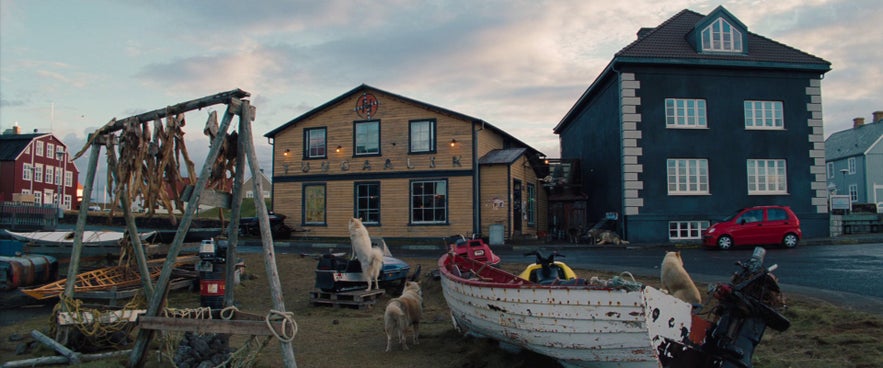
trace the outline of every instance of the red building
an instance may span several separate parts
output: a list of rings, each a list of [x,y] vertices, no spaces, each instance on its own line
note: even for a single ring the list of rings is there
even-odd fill
[[[31,202],[37,205],[45,205],[54,206],[58,199],[57,194],[61,193],[61,206],[68,210],[76,208],[78,204],[77,199],[78,168],[70,159],[70,153],[66,145],[51,133],[41,133],[21,134],[20,128],[16,126],[9,133],[0,135],[0,196],[0,201],[11,202]]]

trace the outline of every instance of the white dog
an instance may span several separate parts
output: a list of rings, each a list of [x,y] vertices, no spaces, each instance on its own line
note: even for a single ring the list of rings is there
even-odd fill
[[[390,352],[393,336],[397,337],[404,350],[408,350],[406,332],[409,328],[412,332],[412,341],[414,345],[418,345],[419,323],[422,313],[422,292],[418,283],[411,281],[407,281],[401,297],[391,299],[386,308],[384,316],[384,327],[387,337],[387,344],[386,351]]]
[[[688,303],[695,305],[701,304],[701,294],[684,267],[682,258],[679,251],[670,251],[666,253],[661,265],[661,279],[662,287],[667,290],[669,294]]]
[[[349,229],[354,257],[358,259],[361,265],[363,280],[367,281],[368,285],[367,291],[372,290],[372,279],[376,287],[374,288],[379,289],[379,276],[382,268],[383,252],[381,249],[372,247],[369,233],[362,223],[360,219],[352,218],[349,222]]]

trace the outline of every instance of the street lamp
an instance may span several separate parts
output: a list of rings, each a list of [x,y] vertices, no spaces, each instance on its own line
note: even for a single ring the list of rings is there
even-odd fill
[[[64,177],[65,166],[63,160],[65,153],[63,148],[59,145],[56,150],[56,158],[59,162],[59,167],[56,168],[56,172],[55,177],[57,183],[58,189],[56,206],[57,204],[57,214],[58,218],[64,218],[64,211],[62,207],[63,185],[62,181]]]

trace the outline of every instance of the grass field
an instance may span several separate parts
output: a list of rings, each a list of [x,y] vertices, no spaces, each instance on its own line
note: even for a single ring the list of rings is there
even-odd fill
[[[282,285],[286,309],[292,312],[299,328],[293,343],[298,367],[355,367],[366,368],[419,367],[433,368],[450,367],[468,368],[487,367],[555,367],[556,363],[545,357],[529,353],[512,354],[502,350],[493,342],[460,336],[452,327],[448,310],[441,293],[440,282],[427,276],[436,266],[434,259],[403,259],[413,268],[422,265],[423,276],[420,281],[423,288],[425,309],[421,325],[420,344],[406,351],[397,349],[385,353],[386,339],[383,329],[383,310],[389,299],[395,295],[384,295],[374,309],[364,310],[311,306],[308,293],[313,289],[315,261],[311,258],[285,254],[277,257],[279,275]],[[826,368],[830,367],[859,368],[883,367],[883,318],[876,315],[851,311],[804,296],[788,295],[789,306],[785,313],[793,325],[785,333],[768,330],[755,355],[755,368]],[[257,314],[266,314],[272,307],[262,254],[249,254],[244,256],[249,276],[235,290],[235,296],[241,310]],[[0,362],[54,354],[45,346],[25,355],[15,355],[15,347],[21,342],[11,342],[7,339],[14,334],[27,336],[33,329],[48,331],[48,313],[27,316],[15,324],[0,327]],[[256,367],[281,367],[280,344],[272,340],[260,353],[254,362]],[[199,306],[199,292],[175,291],[170,294],[169,305],[178,308]],[[147,367],[171,367],[170,361],[158,361],[159,342],[154,339],[147,361]],[[81,367],[118,367],[124,365],[126,358],[84,363]],[[582,270],[576,270],[580,276],[613,276]],[[643,283],[658,287],[658,278],[640,278]],[[237,348],[244,338],[240,337],[232,340]],[[2,313],[23,313],[15,310],[3,310]],[[514,269],[517,264],[505,268]]]

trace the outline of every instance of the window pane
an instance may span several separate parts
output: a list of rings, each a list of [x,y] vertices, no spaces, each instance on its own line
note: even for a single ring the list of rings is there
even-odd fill
[[[355,154],[375,154],[379,153],[379,141],[380,137],[379,126],[379,122],[375,121],[370,122],[363,122],[355,124]]]

